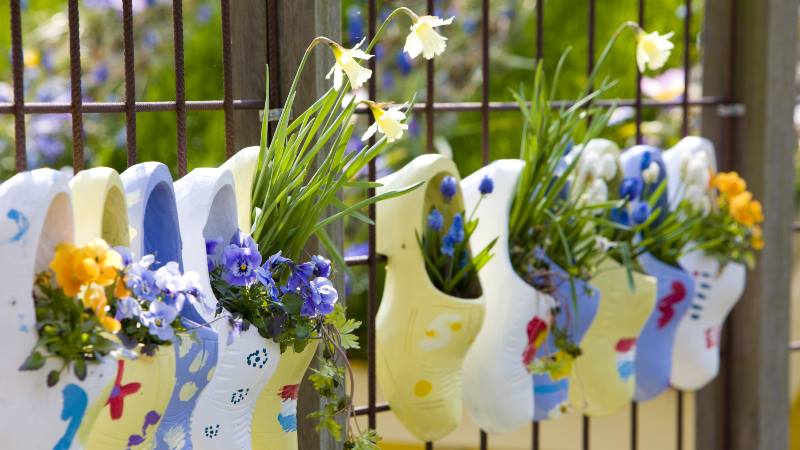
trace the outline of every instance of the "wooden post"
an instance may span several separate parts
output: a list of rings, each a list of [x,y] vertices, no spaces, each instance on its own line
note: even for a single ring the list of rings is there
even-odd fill
[[[277,51],[278,68],[277,72],[280,100],[281,105],[285,99],[301,59],[308,45],[316,36],[325,36],[339,42],[341,30],[341,0],[292,0],[279,2],[269,6],[276,14],[277,33],[270,34],[278,37],[278,47],[269,46],[272,52]],[[298,426],[299,446],[300,450],[328,450],[344,448],[342,442],[337,442],[327,433],[317,433],[314,422],[306,418],[309,413],[319,410],[322,405],[311,384],[307,374],[301,386],[298,402]],[[294,106],[295,112],[301,112],[319,98],[331,85],[330,80],[325,80],[325,76],[333,64],[332,54],[326,46],[318,46],[307,63],[299,83]],[[343,241],[343,228],[340,221],[328,228],[332,239],[337,243],[340,249]],[[338,268],[340,275],[335,281],[336,289],[344,294],[343,275],[344,268]],[[319,244],[313,241],[307,248],[308,255],[321,252]],[[346,420],[343,416],[340,421],[344,435],[346,431]],[[344,300],[341,294],[340,301]]]
[[[235,99],[265,99],[265,79],[268,51],[267,41],[268,31],[267,2],[263,0],[236,0],[231,2],[231,27],[233,74],[233,91]],[[236,110],[234,114],[234,150],[238,151],[246,147],[260,145],[260,110]]]
[[[745,296],[736,307],[727,325],[725,352],[721,377],[698,395],[697,424],[697,449],[761,450],[784,449],[788,447],[788,387],[789,295],[794,187],[793,182],[793,157],[797,143],[792,121],[795,98],[794,75],[797,45],[797,0],[708,0],[706,13],[704,75],[704,95],[722,95],[744,106],[742,118],[718,118],[710,110],[703,115],[703,134],[715,140],[722,155],[723,167],[737,169],[748,181],[749,188],[763,203],[766,216],[764,227],[766,246],[761,253],[755,270],[749,271]],[[722,112],[735,113],[736,109],[724,108]]]

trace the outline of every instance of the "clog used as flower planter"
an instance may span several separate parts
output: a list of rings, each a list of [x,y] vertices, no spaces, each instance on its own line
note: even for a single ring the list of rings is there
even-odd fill
[[[534,414],[534,382],[527,366],[543,343],[551,319],[552,297],[540,293],[521,278],[511,264],[509,246],[509,217],[518,179],[525,163],[520,160],[498,160],[470,175],[462,183],[467,211],[472,211],[479,199],[477,187],[486,175],[494,181],[494,192],[481,202],[476,212],[481,224],[471,238],[472,248],[481,248],[498,236],[498,240],[493,250],[494,256],[478,274],[487,300],[485,320],[464,361],[464,400],[469,413],[482,430],[493,433],[509,432],[531,422]]]
[[[175,386],[156,432],[155,448],[169,450],[177,448],[186,450],[192,448],[190,438],[190,419],[199,394],[209,382],[208,377],[216,365],[218,353],[218,337],[215,331],[205,323],[203,316],[187,301],[181,313],[182,320],[189,331],[178,333],[171,348],[164,347],[160,351],[167,352],[172,351],[175,356]],[[152,253],[156,258],[153,269],[173,260],[182,265],[181,238],[172,179],[167,166],[155,161],[133,165],[121,175],[125,188],[132,233],[131,249],[136,258]]]
[[[219,337],[219,350],[216,369],[208,373],[209,383],[199,395],[191,418],[191,440],[193,449],[242,449],[250,447],[252,416],[258,396],[276,369],[280,356],[280,348],[274,341],[265,339],[259,335],[254,326],[241,332],[231,324],[227,317],[214,318],[217,302],[210,287],[205,239],[223,238],[226,242],[238,229],[237,213],[233,177],[229,170],[204,168],[194,170],[185,177],[175,183],[175,188],[183,247],[184,269],[198,272],[204,292],[207,311],[202,312],[205,320],[211,322]]]
[[[581,344],[582,354],[574,363],[570,384],[569,398],[572,408],[589,416],[604,416],[612,414],[633,400],[635,385],[635,362],[637,351],[637,340],[646,321],[653,311],[656,298],[656,279],[633,271],[634,289],[630,290],[626,268],[615,261],[608,259],[601,263],[591,281],[600,293],[599,309]]]
[[[745,287],[746,269],[742,263],[730,262],[721,267],[719,260],[709,257],[702,251],[692,251],[681,258],[680,263],[695,279],[695,293],[689,313],[682,319],[678,327],[673,355],[673,363],[670,381],[674,387],[684,390],[695,390],[701,388],[717,375],[719,368],[719,339],[721,330],[726,317],[741,296]],[[687,184],[686,177],[695,175],[687,173],[689,160],[698,154],[703,153],[712,173],[716,171],[715,157],[713,144],[706,139],[698,137],[685,137],[674,147],[663,153],[668,175],[668,186],[676,201],[682,199],[681,187]]]
[[[254,414],[252,430],[252,449],[275,450],[297,450],[297,422],[296,411],[299,385],[317,349],[317,344],[309,344],[300,354],[288,347],[282,355],[276,371],[258,398]],[[241,149],[220,167],[230,170],[234,178],[239,228],[248,231],[251,227],[251,215],[252,209],[251,194],[254,177],[257,167],[260,147],[256,146]]]
[[[135,359],[121,359],[116,361],[117,369],[111,392],[89,433],[87,448],[101,450],[142,447],[147,448],[153,446],[156,430],[164,413],[174,386],[175,356],[171,349],[161,348],[152,356],[142,355]],[[102,238],[112,246],[130,246],[130,236],[124,186],[118,173],[110,168],[96,168],[80,172],[69,183],[73,194],[76,216],[76,233],[78,242],[87,242],[98,237]]]
[[[598,311],[599,297],[598,291],[588,283],[582,280],[575,279],[570,284],[569,275],[563,269],[549,260],[550,283],[553,288],[553,293],[549,294],[560,308],[560,312],[554,317],[556,325],[562,330],[566,331],[576,345],[580,345],[584,335],[592,323]],[[572,366],[568,363],[557,373],[543,373],[533,375],[534,389],[534,420],[541,421],[559,417],[568,411],[569,384]],[[535,358],[553,357],[559,352],[554,337],[554,333],[548,333],[547,339],[537,353]],[[575,293],[574,300],[572,293],[573,288]]]
[[[377,203],[377,251],[387,256],[386,277],[383,298],[376,318],[377,348],[377,376],[382,392],[401,423],[418,439],[428,441],[439,439],[458,427],[462,413],[462,380],[461,371],[463,358],[481,325],[485,303],[483,298],[464,299],[444,294],[436,288],[429,278],[415,232],[424,232],[427,186],[433,179],[444,174],[459,177],[453,161],[440,155],[425,155],[416,158],[399,171],[380,180],[379,193],[406,187],[424,181],[424,185],[408,194]],[[451,202],[462,202],[461,196],[456,193]]]
[[[646,253],[639,256],[638,261],[646,273],[657,279],[657,300],[656,307],[650,316],[637,342],[635,369],[636,384],[635,401],[645,401],[654,398],[666,390],[670,385],[669,380],[672,368],[672,357],[676,333],[678,325],[689,309],[694,293],[694,280],[682,267],[669,265],[658,260],[650,254]],[[659,174],[656,184],[662,182],[666,175],[666,170],[659,151],[655,148],[644,146],[635,146],[623,153],[621,157],[623,172],[626,176],[640,176],[642,157],[649,152],[652,162],[659,166]],[[666,212],[669,207],[666,195],[662,195],[655,206]]]
[[[236,195],[237,213],[239,228],[249,233],[252,223],[251,224],[252,205],[251,198],[253,182],[257,167],[260,148],[259,146],[252,146],[240,150],[224,163],[220,168],[230,170],[234,179],[234,186]]]
[[[86,435],[110,390],[117,366],[111,357],[103,358],[100,362],[88,364],[87,377],[81,382],[70,370],[64,371],[56,385],[49,388],[45,384],[46,373],[59,367],[57,362],[49,361],[40,370],[23,372],[18,369],[38,340],[36,328],[36,315],[31,294],[36,274],[47,269],[57,245],[63,242],[74,242],[73,211],[70,192],[65,175],[50,169],[38,169],[33,171],[20,173],[0,185],[0,280],[3,286],[0,305],[5,324],[0,329],[0,335],[5,343],[3,362],[0,366],[0,377],[7,388],[0,391],[0,433],[5,449],[84,449],[86,442]]]

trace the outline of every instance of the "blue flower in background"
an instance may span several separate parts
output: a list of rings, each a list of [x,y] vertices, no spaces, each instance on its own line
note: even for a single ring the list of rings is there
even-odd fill
[[[108,78],[109,74],[109,69],[106,63],[102,63],[93,70],[92,74],[93,82],[96,84],[101,84],[106,82]]]
[[[405,51],[399,51],[396,57],[396,62],[399,72],[404,76],[408,76],[412,69],[412,60]]]
[[[611,210],[610,215],[611,220],[622,225],[626,226],[630,225],[630,220],[628,212],[626,208],[615,208]]]
[[[49,135],[40,135],[33,138],[33,146],[42,156],[48,163],[52,163],[65,153],[65,146],[63,142],[55,136]]]
[[[256,268],[261,264],[262,258],[253,239],[240,231],[238,231],[231,240],[230,244],[224,249],[222,256],[222,263],[225,269],[223,275],[225,281],[234,286],[246,286],[251,284],[256,280],[255,272]]]
[[[364,21],[359,6],[351,5],[347,11],[347,28],[349,43],[352,47],[354,45],[363,39],[365,35],[364,30]]]
[[[652,161],[652,155],[650,151],[644,151],[642,155],[642,158],[640,164],[640,170],[644,170],[648,169]]]
[[[390,90],[394,88],[395,82],[393,73],[389,71],[388,71],[384,73],[383,73],[381,78],[383,86],[383,89],[388,90]]]
[[[634,223],[638,225],[646,222],[650,215],[651,211],[649,205],[645,202],[640,202],[634,206],[631,215]]]
[[[330,277],[331,271],[331,261],[327,259],[320,255],[313,255],[311,261],[314,266],[314,270],[313,274],[317,277],[323,277],[327,278]]]
[[[492,193],[494,188],[494,184],[492,179],[487,175],[482,178],[482,179],[479,185],[479,192],[483,195],[487,195]]]
[[[209,22],[212,16],[212,9],[210,5],[206,4],[207,5],[203,5],[198,9],[196,17],[197,21],[201,24],[205,24]]]
[[[625,199],[631,201],[639,198],[641,195],[643,187],[643,183],[641,179],[637,177],[630,177],[622,180],[619,190],[620,198]]]
[[[473,34],[478,28],[478,21],[472,17],[468,17],[463,20],[462,25],[463,29],[466,34]]]
[[[428,216],[427,222],[429,227],[435,231],[440,231],[443,226],[443,217],[441,213],[434,207]]]
[[[174,331],[171,324],[178,315],[178,309],[163,302],[154,302],[150,304],[149,310],[141,314],[141,321],[143,325],[147,327],[150,334],[155,336],[162,340],[170,340],[174,335]]]
[[[457,191],[457,184],[456,179],[452,176],[445,176],[442,180],[440,186],[440,191],[446,201],[449,202],[455,195]]]
[[[448,232],[443,239],[443,242],[441,250],[443,254],[453,257],[454,254],[455,246],[464,240],[464,226],[461,214],[456,214],[453,218],[453,220]]]
[[[456,243],[450,234],[447,234],[443,239],[443,244],[442,242],[441,250],[442,254],[453,257]]]
[[[123,246],[116,246],[112,248],[121,256],[122,260],[123,267],[126,267],[132,263],[133,263],[133,258],[131,250],[127,247]]]
[[[408,121],[409,127],[409,136],[413,137],[417,137],[420,135],[421,131],[421,127],[419,121],[414,117],[413,116],[409,122]]]

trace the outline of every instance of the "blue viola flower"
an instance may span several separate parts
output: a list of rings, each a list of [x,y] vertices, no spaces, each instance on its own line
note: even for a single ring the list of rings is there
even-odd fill
[[[293,291],[306,287],[309,283],[314,273],[315,265],[311,262],[305,262],[305,263],[293,265],[291,274],[287,283],[287,288],[289,291]]]
[[[238,231],[232,239],[230,244],[224,249],[222,256],[222,264],[225,269],[223,275],[224,280],[231,285],[236,286],[247,286],[253,283],[256,279],[255,272],[256,268],[260,266],[262,259],[255,242],[252,238]]]
[[[314,266],[314,270],[313,274],[317,277],[323,277],[327,278],[330,277],[331,271],[331,261],[327,259],[320,255],[313,255],[311,261]]]
[[[165,341],[172,339],[174,335],[174,331],[171,325],[178,314],[178,309],[163,302],[154,302],[150,304],[149,310],[141,314],[141,323],[148,328],[149,333]]]
[[[334,307],[338,300],[338,293],[329,279],[322,277],[317,277],[309,282],[308,286],[302,290],[301,295],[304,301],[301,307],[301,315],[311,317],[330,314],[334,309]]]
[[[492,179],[487,175],[481,179],[479,186],[479,192],[483,195],[487,195],[492,193],[494,188],[494,184]]]
[[[282,256],[282,252],[280,251],[275,254],[269,257],[268,260],[269,267],[273,270],[283,265],[292,263],[290,259]]]
[[[122,246],[117,246],[113,248],[121,257],[122,261],[123,267],[126,267],[133,263],[133,256],[131,251],[128,247]]]
[[[641,195],[643,188],[643,183],[641,179],[637,177],[630,177],[623,179],[619,189],[620,198],[625,199],[630,201],[638,199]]]
[[[221,258],[223,239],[221,237],[206,239],[205,243],[207,259],[207,263],[209,272],[213,271],[219,264]]]
[[[268,262],[256,269],[255,273],[257,281],[263,285],[268,291],[270,295],[274,301],[280,301],[280,291],[277,285],[274,280],[272,272]]]
[[[631,216],[634,223],[638,225],[643,223],[647,221],[650,216],[651,210],[649,206],[646,202],[640,202],[633,207]]]
[[[445,176],[442,180],[440,186],[440,191],[446,201],[449,202],[455,195],[457,191],[457,183],[456,179],[452,176]]]
[[[442,214],[435,207],[428,216],[427,223],[430,228],[435,231],[440,231],[443,226],[443,218]]]
[[[154,272],[137,264],[132,264],[130,269],[126,278],[126,285],[135,297],[148,301],[154,301],[161,292],[157,286]]]
[[[125,297],[117,300],[116,307],[117,308],[115,316],[115,320],[120,320],[127,319],[140,316],[142,312],[141,308],[138,301],[132,297]]]

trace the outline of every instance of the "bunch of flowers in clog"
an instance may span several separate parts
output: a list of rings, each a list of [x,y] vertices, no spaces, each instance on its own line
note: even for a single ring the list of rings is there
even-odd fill
[[[717,173],[710,181],[712,194],[717,200],[709,208],[703,224],[697,227],[697,247],[717,259],[723,264],[732,261],[746,264],[751,268],[755,263],[755,252],[763,248],[764,242],[760,224],[764,219],[762,204],[753,198],[752,193],[746,190],[746,182],[735,172]]]
[[[459,193],[459,185],[454,176],[442,176],[438,189],[438,195],[434,194],[434,200],[426,219],[426,228],[421,237],[417,232],[417,240],[424,257],[427,272],[434,285],[444,293],[462,298],[474,298],[480,295],[480,286],[477,275],[479,270],[492,258],[491,250],[497,240],[491,242],[473,257],[469,247],[470,237],[478,225],[478,220],[475,216],[480,199],[467,219],[459,201],[453,200]],[[478,186],[482,199],[492,193],[494,187],[492,179],[486,176]]]
[[[85,379],[87,372],[87,364],[95,362],[117,348],[117,344],[110,338],[109,334],[118,333],[121,327],[120,322],[114,317],[110,307],[122,276],[123,260],[119,253],[107,245],[105,241],[98,239],[86,244],[78,246],[68,243],[58,245],[48,270],[37,274],[34,284],[33,295],[36,314],[36,324],[39,340],[29,356],[19,370],[35,370],[44,367],[47,357],[61,361],[61,367],[50,371],[47,376],[48,387],[57,384],[63,371],[71,367],[78,379]]]
[[[272,339],[281,345],[282,350],[291,347],[297,352],[301,352],[312,339],[318,339],[328,316],[333,313],[338,301],[338,293],[329,278],[332,272],[331,261],[315,254],[309,262],[295,263],[278,252],[264,260],[253,238],[238,231],[225,246],[221,245],[221,239],[210,240],[206,248],[212,249],[209,260],[212,290],[218,300],[217,315],[221,315],[227,310],[233,323],[234,335],[254,325],[262,337]]]
[[[178,262],[169,262],[156,269],[151,268],[156,262],[153,255],[145,255],[138,261],[133,261],[129,253],[124,249],[120,249],[125,262],[125,267],[116,289],[116,299],[111,306],[114,316],[121,324],[118,336],[127,349],[137,349],[146,355],[152,356],[160,346],[171,344],[176,332],[185,331],[187,326],[180,316],[185,307],[203,308],[203,294],[199,285],[199,275],[194,272],[181,273]]]

